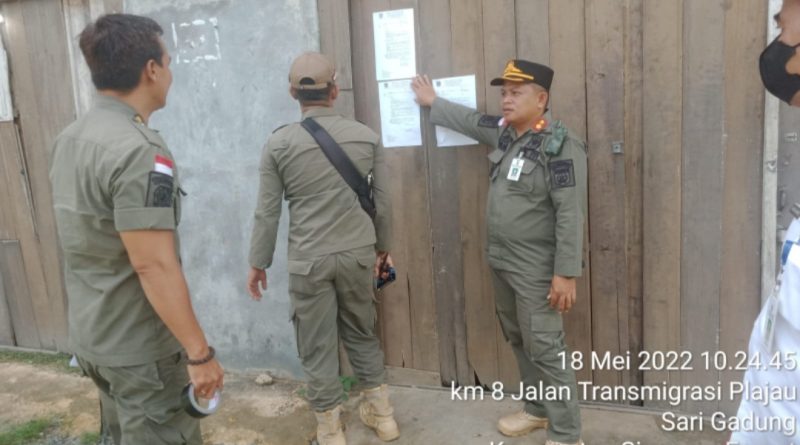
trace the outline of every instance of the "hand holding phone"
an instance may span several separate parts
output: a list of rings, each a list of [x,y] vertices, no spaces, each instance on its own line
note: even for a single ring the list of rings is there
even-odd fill
[[[394,267],[393,260],[388,252],[378,252],[377,255],[374,273],[375,277],[375,288],[380,290],[388,284],[396,280],[396,271]]]

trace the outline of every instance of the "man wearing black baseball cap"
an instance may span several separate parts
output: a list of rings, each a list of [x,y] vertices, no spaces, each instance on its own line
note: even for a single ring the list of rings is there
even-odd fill
[[[547,445],[581,445],[581,426],[574,369],[562,363],[561,354],[566,352],[561,313],[570,310],[576,299],[576,277],[581,276],[584,220],[587,198],[587,165],[585,144],[559,121],[551,123],[544,118],[554,73],[548,66],[524,60],[510,60],[501,75],[489,83],[502,88],[502,116],[490,116],[437,97],[428,76],[418,76],[411,82],[419,105],[431,107],[430,123],[451,128],[494,148],[489,155],[491,167],[487,214],[488,239],[487,254],[493,277],[497,311],[505,337],[509,341],[516,356],[525,393],[538,394],[526,401],[524,410],[501,418],[497,425],[500,432],[511,437],[522,436],[540,428],[547,428]]]

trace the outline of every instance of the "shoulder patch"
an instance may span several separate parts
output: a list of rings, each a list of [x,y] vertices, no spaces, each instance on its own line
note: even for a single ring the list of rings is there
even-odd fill
[[[276,128],[272,131],[272,135],[273,134],[283,128],[287,126],[289,124],[285,124],[283,125],[282,125]]]
[[[155,171],[151,171],[149,174],[149,178],[146,202],[146,207],[172,207],[173,203],[173,193],[174,181],[173,177],[161,172]]]
[[[548,165],[550,176],[551,185],[553,189],[558,189],[574,187],[576,185],[575,178],[573,161],[569,158],[564,160],[552,161]]]
[[[496,128],[500,126],[500,122],[502,118],[501,116],[487,115],[482,115],[478,122],[478,126],[482,127],[491,128]]]

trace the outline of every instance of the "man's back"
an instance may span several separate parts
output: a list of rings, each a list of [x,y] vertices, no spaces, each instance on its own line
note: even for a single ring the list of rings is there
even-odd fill
[[[299,123],[290,124],[275,131],[267,143],[260,167],[262,183],[256,217],[255,240],[250,258],[262,257],[273,250],[282,193],[289,204],[290,217],[289,240],[289,259],[302,259],[377,244],[388,243],[388,227],[391,217],[386,187],[387,175],[383,151],[377,135],[365,125],[338,115],[332,108],[320,107],[308,110],[302,117],[315,119],[342,148],[363,177],[372,171],[375,179],[373,187],[378,215],[374,223],[360,205],[356,194],[347,184],[325,155],[315,140]],[[254,264],[268,265],[269,261],[259,259]]]

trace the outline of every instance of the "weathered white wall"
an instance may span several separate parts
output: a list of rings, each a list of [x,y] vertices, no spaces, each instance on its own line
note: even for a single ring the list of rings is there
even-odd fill
[[[286,265],[286,217],[282,222],[275,264],[268,273],[269,289],[261,303],[252,302],[246,292],[247,255],[258,184],[258,164],[263,144],[275,127],[299,119],[299,109],[287,92],[288,68],[294,56],[305,50],[319,50],[316,0],[125,0],[125,12],[149,16],[159,22],[165,31],[164,39],[173,58],[172,68],[174,79],[167,107],[153,116],[150,125],[161,132],[176,157],[182,175],[182,186],[189,194],[183,201],[183,218],[180,229],[184,267],[198,317],[212,345],[216,346],[224,366],[235,368],[264,368],[295,377],[302,376],[290,318]]]

